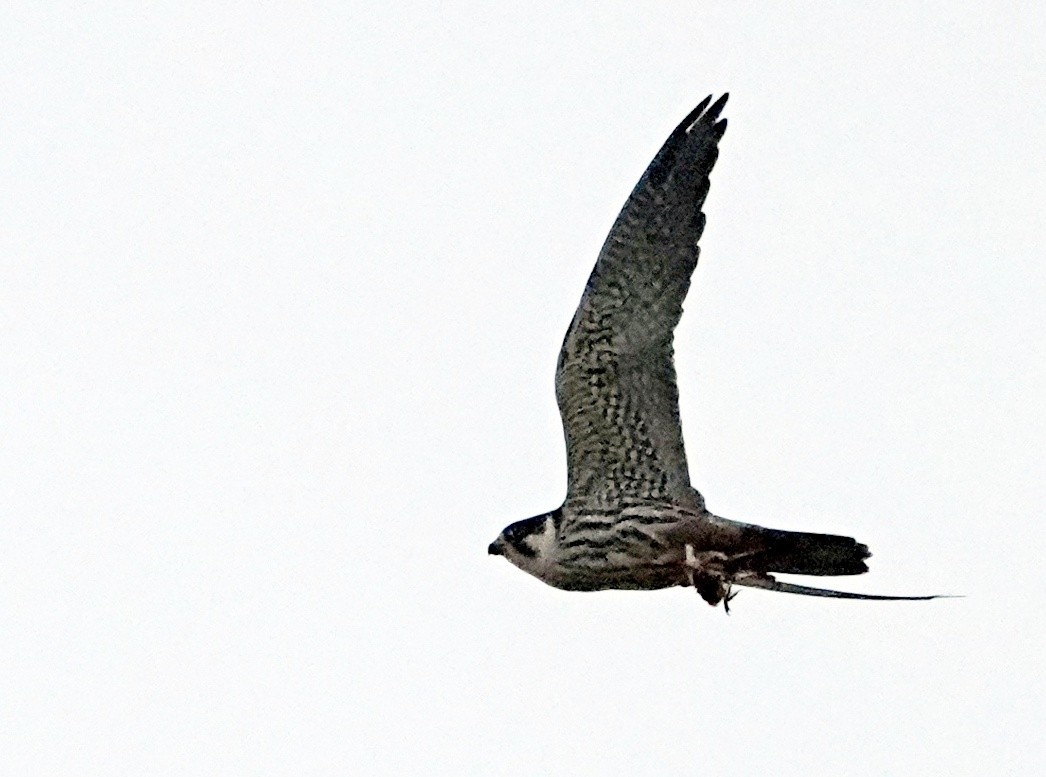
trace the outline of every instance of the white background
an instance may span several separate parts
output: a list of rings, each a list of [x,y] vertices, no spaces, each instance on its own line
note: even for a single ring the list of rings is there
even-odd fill
[[[1046,183],[1046,16],[1039,2],[696,2],[478,3],[6,3],[0,17],[0,772],[15,775],[820,775],[1035,775],[1043,770],[1046,259],[1042,234]],[[702,257],[677,337],[681,405],[693,479],[717,514],[777,527],[853,534],[875,551],[871,573],[837,585],[870,593],[964,593],[967,598],[913,603],[842,602],[743,590],[728,618],[689,592],[569,594],[548,588],[485,551],[504,524],[558,506],[565,489],[564,452],[552,384],[557,350],[601,242],[629,191],[669,131],[705,94],[728,90],[730,123],[712,179]]]

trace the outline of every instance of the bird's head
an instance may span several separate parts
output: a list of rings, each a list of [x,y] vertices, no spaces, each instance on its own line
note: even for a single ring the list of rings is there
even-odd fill
[[[515,522],[506,527],[488,548],[488,554],[503,556],[516,566],[532,574],[537,574],[550,560],[555,551],[559,510]]]

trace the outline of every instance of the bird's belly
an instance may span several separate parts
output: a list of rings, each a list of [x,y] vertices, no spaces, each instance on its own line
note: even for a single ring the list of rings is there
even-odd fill
[[[688,584],[685,568],[676,554],[664,559],[639,560],[634,558],[618,558],[619,554],[609,554],[605,557],[590,557],[567,564],[551,564],[539,577],[548,584],[561,589],[576,591],[589,591],[615,589],[622,590],[655,590]]]

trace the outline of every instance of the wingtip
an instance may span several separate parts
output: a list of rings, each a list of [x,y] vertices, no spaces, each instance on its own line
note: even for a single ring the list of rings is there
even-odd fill
[[[818,588],[781,581],[769,577],[740,579],[733,581],[739,585],[773,591],[808,596],[858,600],[887,601],[923,601],[941,598],[964,598],[960,595],[938,595],[900,596],[867,594]]]
[[[724,93],[701,114],[693,123],[695,125],[699,122],[712,126],[712,130],[716,137],[721,137],[727,128],[727,119],[718,119],[729,98],[729,93]],[[706,105],[711,98],[711,95],[701,104]]]
[[[708,95],[699,105],[700,110],[695,109],[695,112],[702,116],[709,123],[714,122],[725,106],[729,98],[729,93],[725,92],[712,102],[713,95]]]
[[[695,106],[678,125],[669,138],[670,142],[678,140],[700,122],[711,125],[719,137],[726,129],[726,119],[716,122],[729,97],[729,93],[724,93],[712,104],[713,95],[709,94]]]
[[[714,96],[710,94],[703,99],[695,108],[691,110],[677,127],[676,130],[672,133],[673,137],[680,137],[689,131],[692,126],[699,120]]]

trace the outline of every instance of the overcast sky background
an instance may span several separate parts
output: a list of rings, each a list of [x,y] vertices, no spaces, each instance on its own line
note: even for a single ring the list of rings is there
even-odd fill
[[[1046,181],[1046,13],[1040,3],[694,2],[373,3],[6,3],[0,14],[0,696],[0,772],[30,775],[384,775],[883,774],[1032,775],[1044,769],[1046,273],[1042,236]],[[838,586],[883,594],[957,593],[967,598],[906,604],[831,601],[742,589],[728,617],[689,592],[569,594],[548,588],[485,551],[504,524],[557,507],[565,491],[564,451],[552,384],[557,351],[596,255],[621,204],[670,130],[707,93],[729,91],[729,126],[713,176],[701,259],[676,341],[683,421],[693,480],[717,514],[781,528],[852,534],[873,548],[871,573]]]

